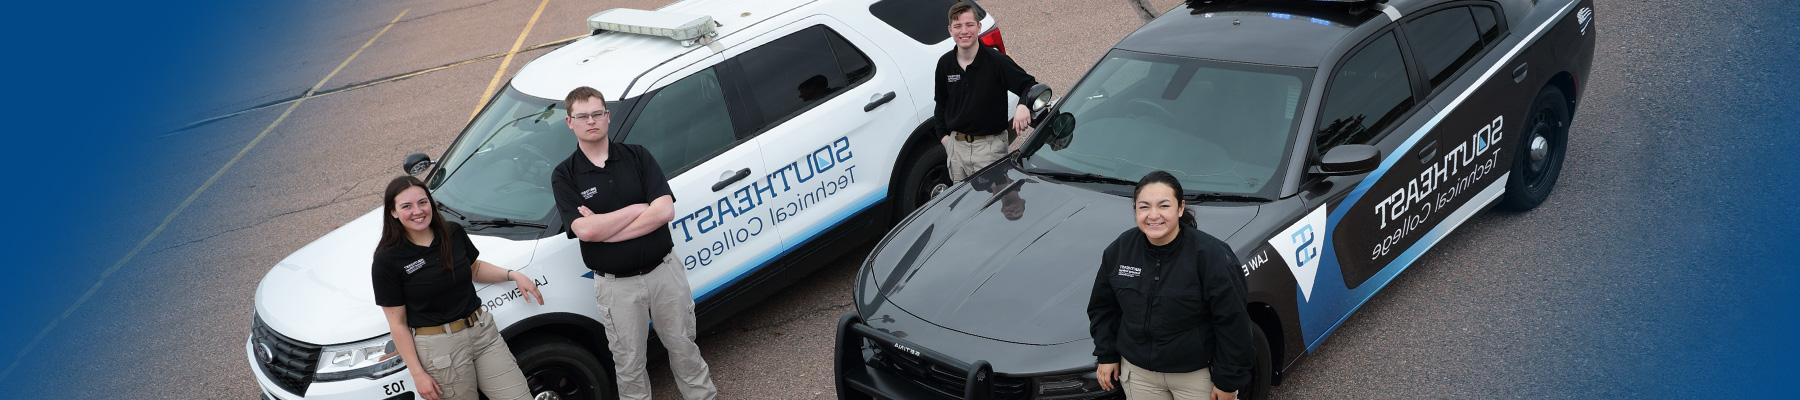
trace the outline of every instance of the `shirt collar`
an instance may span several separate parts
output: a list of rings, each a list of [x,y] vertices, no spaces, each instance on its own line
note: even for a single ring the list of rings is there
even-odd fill
[[[603,172],[604,168],[598,166],[591,162],[590,158],[578,147],[574,153],[575,165],[578,172]],[[613,148],[617,146],[609,141],[606,147],[607,155],[607,162],[612,163],[617,161],[614,156]]]

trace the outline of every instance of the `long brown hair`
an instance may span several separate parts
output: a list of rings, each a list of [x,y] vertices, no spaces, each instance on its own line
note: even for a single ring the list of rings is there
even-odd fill
[[[402,175],[391,180],[384,191],[383,223],[382,234],[375,250],[377,254],[398,245],[407,240],[406,227],[393,216],[396,206],[395,202],[398,194],[412,187],[417,187],[425,191],[427,200],[432,204],[430,219],[428,226],[435,236],[433,244],[438,246],[446,271],[453,271],[451,246],[444,241],[450,240],[446,223],[437,208],[437,204],[425,184],[417,178],[409,175]]]

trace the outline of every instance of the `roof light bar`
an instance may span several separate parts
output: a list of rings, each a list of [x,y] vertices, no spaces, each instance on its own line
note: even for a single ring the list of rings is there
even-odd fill
[[[716,23],[710,16],[661,11],[651,11],[622,8],[616,8],[599,12],[587,18],[588,26],[597,34],[603,31],[609,31],[665,37],[679,41],[685,46],[692,46],[716,37]]]

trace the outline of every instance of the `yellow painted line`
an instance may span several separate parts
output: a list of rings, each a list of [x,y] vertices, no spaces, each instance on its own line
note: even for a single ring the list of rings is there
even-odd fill
[[[493,94],[508,68],[512,60],[522,46],[529,33],[533,28],[550,0],[542,0],[536,10],[513,43],[511,48],[503,59],[501,64],[492,77],[471,112],[469,119],[472,120],[486,104]]]
[[[110,276],[122,268],[156,238],[186,209],[280,124],[306,99],[310,97],[398,22],[411,9],[407,9],[400,12],[385,26],[314,85],[298,100],[290,104],[280,116],[273,121],[172,210],[151,232],[137,243],[128,253],[101,273],[97,281],[86,290],[78,299],[42,330],[26,345],[4,371],[0,371],[0,381],[8,376],[30,352],[37,345],[58,325],[91,298]]]

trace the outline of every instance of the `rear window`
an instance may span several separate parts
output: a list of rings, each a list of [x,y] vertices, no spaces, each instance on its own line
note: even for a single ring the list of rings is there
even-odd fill
[[[949,38],[948,27],[948,9],[958,1],[954,0],[881,0],[870,6],[870,10],[873,15],[895,29],[923,44],[936,44]],[[977,20],[984,19],[986,15],[984,10],[977,4],[970,2],[974,5]]]

